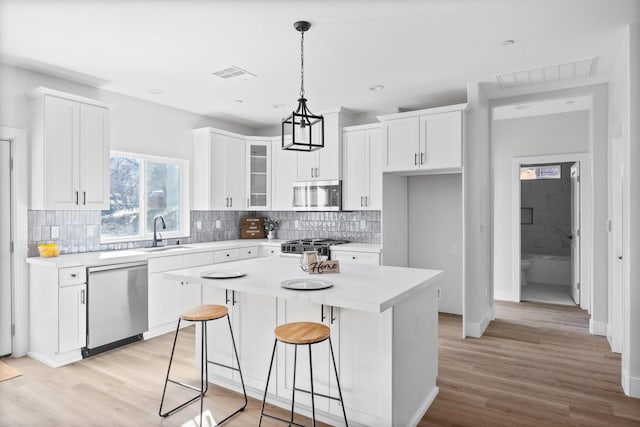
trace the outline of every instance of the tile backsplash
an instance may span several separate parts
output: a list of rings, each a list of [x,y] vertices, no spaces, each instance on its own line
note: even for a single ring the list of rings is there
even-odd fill
[[[180,238],[181,243],[196,243],[214,241],[240,239],[240,219],[247,216],[267,217],[280,220],[275,232],[275,238],[289,240],[303,238],[335,238],[364,243],[380,243],[380,223],[381,216],[380,211],[328,212],[261,211],[256,212],[238,211],[191,211],[191,237]],[[29,256],[38,256],[38,243],[55,242],[59,247],[62,254],[137,248],[151,246],[151,240],[104,244],[100,244],[100,231],[101,211],[41,211],[29,210],[28,215],[28,234]],[[174,244],[177,239],[166,239],[168,244]]]

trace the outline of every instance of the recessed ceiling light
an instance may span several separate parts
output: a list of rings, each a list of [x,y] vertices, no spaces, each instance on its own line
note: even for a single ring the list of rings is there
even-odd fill
[[[566,104],[575,104],[575,101],[573,100],[570,100],[566,101]]]
[[[153,89],[149,89],[149,93],[154,94],[163,94],[166,92],[162,89],[156,88],[151,88]]]
[[[510,46],[515,44],[515,40],[509,39],[505,40],[502,43],[503,46]]]
[[[272,108],[276,109],[280,109],[285,107],[285,105],[283,104],[274,104],[273,103]]]
[[[530,108],[530,105],[524,104],[520,104],[522,105],[517,105],[516,104],[515,109],[522,110]]]
[[[369,86],[369,90],[373,91],[375,92],[380,91],[384,89],[384,86],[382,85],[374,85],[370,87]]]
[[[235,102],[238,103],[242,103],[245,101],[242,99],[235,99]]]

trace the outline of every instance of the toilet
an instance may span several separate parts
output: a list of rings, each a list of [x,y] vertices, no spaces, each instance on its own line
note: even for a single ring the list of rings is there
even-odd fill
[[[532,262],[530,259],[529,259],[523,258],[525,259],[521,259],[521,266],[520,285],[522,286],[526,286],[527,284],[527,280],[526,273],[527,269],[531,266]]]

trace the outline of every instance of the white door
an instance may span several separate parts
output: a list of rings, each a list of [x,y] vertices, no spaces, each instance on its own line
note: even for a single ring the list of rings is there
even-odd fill
[[[383,124],[382,133],[384,149],[383,154],[384,163],[383,170],[388,171],[401,171],[414,169],[418,168],[419,162],[419,158],[420,118],[416,117],[400,119],[390,121]]]
[[[364,199],[365,195],[365,183],[367,171],[367,160],[365,147],[367,143],[366,138],[366,132],[362,130],[360,131],[345,132],[343,135],[343,160],[344,164],[343,179],[343,208],[346,210],[362,210],[365,205]]]
[[[229,200],[228,208],[232,210],[240,210],[247,209],[245,194],[245,169],[246,153],[245,142],[242,138],[228,137],[225,147],[225,179],[224,184]]]
[[[374,129],[369,131],[368,130],[369,144],[369,183],[366,202],[366,208],[369,210],[381,210],[382,206],[382,154],[381,129]]]
[[[109,208],[109,134],[110,130],[109,123],[109,109],[90,105],[80,104],[81,123],[80,132],[80,167],[79,165],[81,190],[79,204],[85,208],[97,210]]]
[[[11,178],[10,163],[10,141],[0,140],[0,357],[12,353],[11,327],[12,317],[12,295],[11,280],[12,276],[10,247],[11,241],[10,233],[11,227],[11,187],[10,182]]]
[[[575,303],[580,305],[580,178],[579,163],[574,163],[571,167],[571,255],[572,264],[571,271],[571,292]]]

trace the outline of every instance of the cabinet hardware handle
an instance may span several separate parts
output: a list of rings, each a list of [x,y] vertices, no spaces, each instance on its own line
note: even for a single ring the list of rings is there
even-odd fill
[[[330,308],[330,324],[333,324],[335,322],[336,318],[334,315],[334,308],[332,305]]]
[[[318,168],[315,168],[315,177],[318,177],[319,175]]]
[[[424,158],[425,154],[426,153],[422,152],[420,154],[420,164],[424,164],[425,163]]]
[[[230,255],[231,254],[227,253],[226,256],[229,257]]]
[[[81,290],[81,304],[85,304],[85,290],[83,290],[85,289]]]
[[[230,199],[230,207],[234,206],[233,205],[233,201],[232,197],[228,198]]]
[[[250,207],[251,206],[250,202],[250,198],[248,196],[247,201],[247,207]]]
[[[229,207],[229,199],[227,196],[225,199],[225,207]]]
[[[228,294],[228,290],[225,289],[225,302],[227,305],[230,301]]]
[[[621,260],[623,259],[623,256],[618,256],[618,259]]]
[[[324,306],[325,305],[321,304],[321,322],[324,322],[326,318],[326,316],[324,314]]]
[[[368,206],[369,205],[368,200],[368,196],[365,196],[365,206]]]
[[[315,169],[311,168],[311,177],[314,177],[314,170]]]
[[[414,153],[414,165],[416,165],[417,167],[418,163],[418,154],[416,153]]]
[[[83,205],[86,205],[86,191],[83,191]]]
[[[235,291],[236,290],[232,291],[232,305],[235,306],[237,302],[235,295]]]
[[[78,276],[78,274],[77,273],[73,273],[69,276],[71,276],[71,278],[77,278]]]
[[[77,205],[79,205],[79,192],[77,189],[75,192],[75,197],[76,195],[75,200],[76,198],[75,203]]]
[[[363,206],[363,202],[364,198],[365,197],[361,196],[361,208]]]
[[[354,256],[351,257],[353,258],[351,259],[356,260],[356,257]]]

